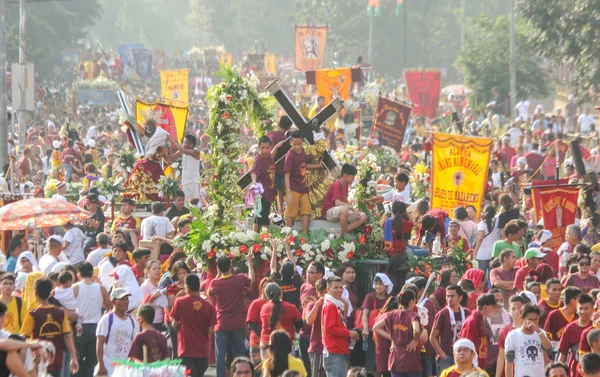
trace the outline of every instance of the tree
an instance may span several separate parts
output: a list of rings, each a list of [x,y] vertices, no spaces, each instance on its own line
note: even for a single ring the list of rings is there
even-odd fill
[[[498,87],[502,93],[508,93],[510,80],[509,65],[510,58],[509,47],[509,19],[506,15],[493,20],[486,17],[482,17],[469,20],[469,24],[464,50],[459,54],[456,64],[464,73],[465,83],[473,92],[474,106],[479,106],[489,101],[491,96],[491,88]],[[549,94],[549,74],[541,67],[540,60],[531,54],[532,48],[526,34],[526,24],[517,22],[515,27],[516,41],[516,63],[517,67],[516,78],[518,99],[524,96],[544,98]]]
[[[570,63],[574,69],[570,84],[577,101],[581,103],[597,99],[600,91],[600,48],[598,42],[598,21],[600,17],[600,0],[581,0],[559,1],[535,0],[517,0],[517,9],[525,18],[531,27],[528,35],[536,52],[550,59],[557,64]]]
[[[97,0],[58,2],[36,2],[27,4],[26,37],[26,45],[28,61],[38,64],[47,62],[49,67],[55,62],[65,48],[73,46],[79,38],[83,37],[87,28],[97,20],[102,10]],[[7,49],[7,63],[18,62],[19,6],[15,5],[7,5],[5,19],[6,23]],[[40,66],[35,69],[39,71]]]

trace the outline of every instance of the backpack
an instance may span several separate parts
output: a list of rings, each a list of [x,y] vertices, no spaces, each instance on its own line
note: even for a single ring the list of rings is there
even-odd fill
[[[108,318],[108,330],[107,334],[105,338],[105,344],[108,344],[108,342],[114,320],[114,312],[110,312]],[[134,334],[135,330],[135,325],[133,317],[126,313],[126,315],[130,321],[132,325],[132,335],[131,340],[133,341]]]

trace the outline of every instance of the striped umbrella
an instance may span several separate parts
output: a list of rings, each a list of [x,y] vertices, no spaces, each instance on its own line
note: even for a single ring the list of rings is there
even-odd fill
[[[54,226],[60,226],[70,222],[76,223],[92,216],[89,212],[73,204],[54,199],[39,198],[23,199],[0,208],[0,230],[21,230],[30,227],[35,227],[42,228]]]

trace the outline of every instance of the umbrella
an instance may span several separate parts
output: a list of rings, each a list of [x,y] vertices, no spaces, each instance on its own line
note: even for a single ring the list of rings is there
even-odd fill
[[[441,93],[445,96],[452,94],[456,96],[463,96],[471,92],[471,90],[464,85],[451,85],[444,87],[441,91]]]
[[[73,204],[54,199],[39,198],[23,199],[0,208],[0,230],[19,230],[34,226],[40,228],[63,225],[69,222],[77,222],[85,219],[91,216],[91,213]]]

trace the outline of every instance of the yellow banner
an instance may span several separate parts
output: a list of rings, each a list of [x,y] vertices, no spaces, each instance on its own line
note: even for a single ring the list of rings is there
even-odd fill
[[[189,104],[189,93],[188,70],[164,70],[160,72],[161,82],[161,95],[164,102],[180,106]]]
[[[450,213],[458,206],[473,205],[479,214],[485,190],[493,140],[488,138],[470,137],[438,133],[433,133],[433,142],[431,186],[431,208],[439,208]]]
[[[266,54],[264,58],[264,62],[265,72],[269,74],[276,74],[277,69],[275,56],[272,54]]]
[[[145,122],[147,117],[151,115],[156,120],[158,125],[169,133],[173,139],[181,143],[183,139],[188,111],[188,105],[181,106],[159,103],[148,103],[137,100],[136,103],[136,122],[142,126]]]
[[[221,53],[220,56],[220,62],[231,67],[232,65],[232,54],[226,53]]]

